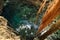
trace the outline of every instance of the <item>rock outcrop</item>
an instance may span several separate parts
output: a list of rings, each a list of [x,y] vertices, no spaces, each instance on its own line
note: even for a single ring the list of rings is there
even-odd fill
[[[18,36],[9,29],[8,30],[9,25],[8,27],[7,22],[8,22],[4,17],[0,16],[0,40],[20,40],[20,36]]]

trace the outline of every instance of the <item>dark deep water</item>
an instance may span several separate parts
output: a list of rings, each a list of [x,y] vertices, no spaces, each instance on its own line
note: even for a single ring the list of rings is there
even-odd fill
[[[18,33],[24,37],[25,35],[25,37],[28,36],[28,37],[32,36],[32,38],[35,34],[38,28],[38,26],[33,23],[35,21],[36,11],[37,13],[37,8],[32,5],[22,4],[17,5],[8,3],[3,9],[3,13],[1,15],[5,17],[8,21],[8,22],[15,31],[20,32]]]
[[[4,16],[8,21],[15,26],[17,26],[13,24],[16,24],[20,22],[18,21],[26,20],[31,21],[28,19],[32,19],[33,20],[36,15],[36,10],[37,12],[36,7],[35,9],[32,5],[31,7],[25,4],[26,5],[20,5],[16,7],[14,6],[16,5],[9,4],[3,8],[3,11],[2,16]],[[15,22],[16,23],[13,22],[14,20]],[[18,7],[18,8],[17,9],[17,7]]]

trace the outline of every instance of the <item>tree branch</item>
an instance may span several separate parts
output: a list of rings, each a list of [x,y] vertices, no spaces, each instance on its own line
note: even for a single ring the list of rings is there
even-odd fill
[[[39,15],[44,7],[46,3],[46,0],[43,1],[45,2],[41,3],[40,7],[41,6],[38,11],[37,14],[35,23],[36,25],[39,17]]]
[[[45,40],[43,39],[48,38],[46,37],[60,29],[60,18],[55,24],[51,25],[51,28],[45,33],[41,36],[40,37],[39,36],[40,40]]]
[[[37,33],[41,32],[48,24],[49,26],[49,23],[51,23],[55,17],[56,18],[60,13],[60,0],[56,0],[58,1],[54,0],[53,3],[52,7],[47,9],[47,10],[43,16],[41,25],[40,26],[38,29]]]

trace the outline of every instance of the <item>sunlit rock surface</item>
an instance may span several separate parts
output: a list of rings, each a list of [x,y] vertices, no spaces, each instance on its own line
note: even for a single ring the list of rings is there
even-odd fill
[[[0,40],[20,40],[20,37],[18,36],[10,30],[9,30],[7,25],[7,21],[4,17],[0,16]]]

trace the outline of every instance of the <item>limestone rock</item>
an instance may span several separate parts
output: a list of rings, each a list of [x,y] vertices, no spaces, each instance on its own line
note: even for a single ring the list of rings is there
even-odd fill
[[[20,40],[20,36],[18,36],[10,30],[8,29],[9,25],[8,27],[7,22],[8,22],[4,17],[0,16],[0,40]]]

